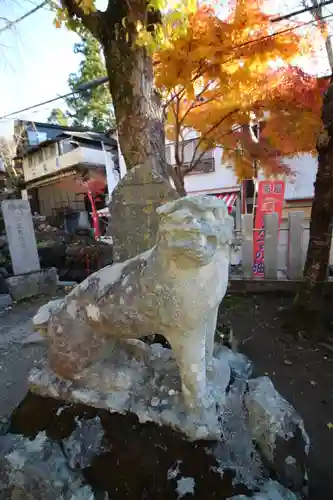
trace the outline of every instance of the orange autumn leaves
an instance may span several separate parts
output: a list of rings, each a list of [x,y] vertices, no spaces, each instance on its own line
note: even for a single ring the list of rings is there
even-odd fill
[[[268,176],[287,171],[282,159],[287,155],[292,156],[300,152],[312,152],[315,148],[316,135],[321,125],[320,116],[322,93],[317,79],[306,74],[292,64],[296,57],[313,49],[310,41],[303,32],[299,37],[296,32],[271,21],[271,17],[262,12],[257,2],[250,0],[237,0],[234,10],[227,20],[220,19],[211,8],[203,7],[190,17],[188,30],[184,36],[173,41],[169,47],[155,55],[155,83],[165,98],[167,115],[167,136],[176,142],[176,150],[189,129],[195,129],[200,135],[200,149],[204,150],[218,145],[223,147],[223,161],[232,164],[239,178],[251,177],[254,160],[260,160],[260,166]],[[258,143],[251,133],[249,125],[259,120],[265,123]]]

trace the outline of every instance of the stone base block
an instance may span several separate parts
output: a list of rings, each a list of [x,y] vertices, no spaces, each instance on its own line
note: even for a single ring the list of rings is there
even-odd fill
[[[216,405],[221,408],[225,405],[226,389],[230,381],[229,350],[223,349],[214,360],[214,365],[211,371],[207,372],[207,397],[203,407],[189,414],[185,407],[181,393],[179,372],[172,351],[157,344],[149,346],[140,341],[115,343],[108,353],[106,360],[87,369],[78,380],[70,381],[58,379],[48,366],[46,361],[31,371],[29,378],[30,390],[40,395],[85,404],[123,414],[129,412],[136,414],[140,422],[152,421],[160,425],[167,425],[181,431],[191,439],[216,439],[220,437],[220,429],[217,418]]]
[[[57,413],[85,405],[101,415],[106,409],[111,415],[106,418],[113,420],[111,427],[119,433],[117,420],[123,414],[132,428],[136,426],[141,436],[144,428],[149,429],[149,440],[154,442],[152,435],[154,424],[158,425],[157,435],[175,436],[179,442],[196,441],[197,446],[203,445],[207,454],[216,459],[218,465],[210,464],[216,472],[223,475],[226,470],[233,471],[233,484],[243,484],[249,488],[261,489],[253,498],[263,500],[297,500],[299,492],[306,493],[307,481],[307,456],[309,444],[302,420],[293,408],[278,394],[270,380],[265,377],[250,380],[251,364],[246,357],[223,346],[215,345],[213,362],[206,371],[206,395],[203,399],[202,412],[190,412],[183,403],[178,369],[172,351],[157,344],[147,345],[140,341],[118,341],[106,351],[104,346],[105,361],[90,366],[75,382],[57,378],[48,365],[46,360],[31,370],[29,377],[30,394],[34,393],[47,399],[52,398],[62,402],[63,409],[56,409]],[[263,479],[269,477],[269,472],[282,483],[271,483],[262,491]],[[122,438],[117,437],[122,447],[131,440],[127,431]],[[179,455],[173,460],[175,468],[183,459]],[[235,496],[234,500],[246,500],[247,496]],[[149,426],[139,426],[134,416],[143,424],[149,423]],[[147,453],[146,442],[140,456]],[[169,445],[160,443],[160,447],[167,450]],[[154,462],[159,463],[155,447]],[[108,475],[113,466],[109,464],[106,468]],[[232,498],[232,492],[220,498]],[[184,435],[170,431],[169,426]],[[191,462],[196,461],[191,453]],[[54,421],[49,415],[47,421]],[[204,498],[203,494],[195,498]],[[105,423],[105,416],[100,420]],[[142,498],[136,493],[135,498]]]
[[[57,289],[58,277],[56,268],[51,268],[49,269],[41,270],[30,274],[13,276],[6,279],[10,295],[15,301],[19,301],[28,298],[44,294],[49,295],[54,295]]]

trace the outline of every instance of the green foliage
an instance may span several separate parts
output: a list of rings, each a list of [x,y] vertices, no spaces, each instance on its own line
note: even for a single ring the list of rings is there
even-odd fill
[[[105,84],[86,91],[73,94],[65,99],[68,110],[66,113],[72,126],[86,126],[102,132],[114,126],[115,122],[111,96],[107,84]],[[73,91],[81,84],[86,83],[106,75],[106,70],[101,51],[100,43],[86,30],[80,27],[79,34],[82,40],[74,45],[74,53],[83,56],[79,66],[78,72],[70,74],[68,80],[69,87]]]
[[[68,126],[69,124],[68,117],[66,113],[59,108],[53,108],[49,116],[47,121],[50,123],[54,124],[58,124],[62,126]]]
[[[109,92],[107,84],[85,91],[76,93],[66,98],[67,111],[65,112],[58,108],[53,109],[48,119],[49,122],[65,126],[86,126],[92,128],[97,131],[103,132],[115,126],[115,121],[111,96]],[[82,56],[77,73],[70,73],[68,80],[68,84],[71,91],[75,90],[77,86],[91,81],[106,75],[106,70],[99,43],[88,31],[80,26],[78,33],[82,40],[74,45],[74,53]]]
[[[68,115],[71,119],[72,125],[89,126],[98,131],[104,131],[114,126],[114,116],[111,97],[107,85],[102,85],[95,88],[69,96],[66,100],[68,108]],[[73,90],[79,85],[106,75],[105,65],[102,57],[100,44],[87,30],[80,29],[81,42],[74,44],[74,53],[82,55],[83,59],[80,63],[78,72],[70,74],[68,81],[70,89]]]

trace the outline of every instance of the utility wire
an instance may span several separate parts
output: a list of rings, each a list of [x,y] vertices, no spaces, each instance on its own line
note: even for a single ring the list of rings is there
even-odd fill
[[[0,34],[5,31],[11,28],[17,24],[33,14],[39,10],[44,7],[48,4],[48,0],[45,1],[38,5],[33,9],[27,12],[18,18],[13,21],[8,22],[6,26],[0,29]]]
[[[271,20],[273,22],[277,22],[283,20],[290,19],[290,18],[300,14],[314,10],[319,7],[322,7],[333,4],[333,0],[327,0],[316,6],[311,6],[301,9],[297,11],[294,11],[288,14],[277,17]],[[6,26],[0,29],[0,35],[4,31],[12,27],[25,19],[44,7],[49,3],[48,0],[46,0],[34,8],[18,18],[13,21],[9,22]]]
[[[106,76],[82,84],[78,86],[75,90],[70,92],[25,108],[11,112],[0,117],[0,121],[6,119],[14,115],[16,115],[59,100],[64,99],[69,96],[89,90],[98,86],[104,84],[108,81],[108,77]],[[333,17],[333,14],[330,14],[319,19],[303,22],[299,25],[284,29],[275,33],[257,38],[232,47],[231,50],[242,48],[253,44],[257,44],[274,37],[290,32],[308,25],[314,24],[319,20],[323,20],[328,18]],[[229,59],[225,63],[237,59],[234,57]],[[333,0],[329,0],[330,3],[333,3]]]
[[[271,22],[277,22],[283,20],[290,19],[290,18],[303,13],[318,9],[318,7],[324,7],[333,3],[333,0],[327,0],[315,6],[312,6],[306,7],[297,11],[294,11],[288,14],[284,15],[282,15],[271,20]]]
[[[68,97],[77,93],[81,93],[99,86],[108,82],[108,78],[109,77],[105,76],[82,84],[77,86],[75,90],[65,94],[61,95],[31,106],[12,112],[0,117],[0,120],[2,120],[17,114],[22,113],[41,106],[60,100],[64,99]]]
[[[242,48],[249,45],[260,43],[271,38],[290,32],[308,25],[314,24],[320,21],[333,17],[333,14],[329,14],[327,15],[317,19],[313,19],[309,21],[305,22],[303,22],[295,26],[288,28],[283,29],[285,30],[278,31],[274,33],[260,37],[256,39],[250,40],[231,48],[234,49]],[[234,59],[230,59],[226,62],[228,62]],[[333,4],[333,0],[329,0],[332,2]]]

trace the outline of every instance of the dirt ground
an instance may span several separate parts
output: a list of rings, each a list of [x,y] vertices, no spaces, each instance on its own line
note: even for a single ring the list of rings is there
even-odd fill
[[[284,333],[279,315],[280,310],[290,304],[290,299],[266,295],[250,296],[244,295],[240,296],[232,295],[224,299],[220,314],[220,322],[231,325],[239,344],[239,350],[249,356],[255,366],[255,375],[266,374],[270,376],[279,392],[292,403],[305,420],[305,426],[311,438],[310,476],[310,500],[333,500],[333,429],[330,425],[333,421],[333,353],[321,347],[315,349],[309,342],[304,340],[296,341]],[[27,375],[30,368],[43,355],[44,349],[43,345],[24,344],[24,340],[32,331],[30,320],[40,305],[48,299],[42,298],[38,300],[14,306],[13,310],[0,316],[0,418],[8,417],[16,406],[23,398],[27,390]]]
[[[284,332],[280,315],[281,310],[291,304],[290,298],[267,295],[250,296],[246,295],[230,295],[224,299],[220,313],[220,322],[231,325],[235,336],[239,343],[238,349],[249,357],[255,365],[255,375],[267,374],[272,380],[276,388],[286,399],[290,401],[304,419],[306,429],[309,434],[311,442],[310,469],[310,500],[333,500],[333,429],[330,425],[333,421],[333,353],[323,347],[314,348],[309,341],[303,340],[297,341]],[[330,329],[329,323],[325,328]]]

